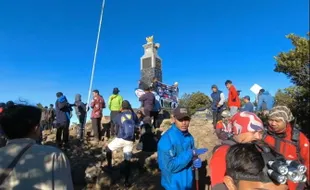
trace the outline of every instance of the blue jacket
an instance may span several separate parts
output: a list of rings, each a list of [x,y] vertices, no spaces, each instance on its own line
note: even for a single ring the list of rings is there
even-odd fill
[[[173,124],[171,128],[162,136],[158,144],[158,161],[159,167],[161,171],[161,185],[167,190],[192,190],[194,176],[193,178],[192,158],[193,159],[194,139],[190,133],[183,133]]]
[[[124,135],[123,131],[122,124],[122,118],[126,113],[127,118],[129,119],[133,119],[137,127],[138,126],[139,126],[140,121],[139,120],[137,116],[134,112],[128,111],[124,111],[118,114],[114,117],[113,121],[116,125],[117,127],[116,129],[117,133],[117,137],[119,138],[123,138],[123,133]]]
[[[65,125],[69,123],[70,121],[70,113],[72,110],[72,109],[65,96],[61,96],[61,97],[57,99],[55,105],[56,119],[56,123],[58,124]]]
[[[242,109],[241,110],[241,111],[254,112],[254,106],[251,102],[247,102],[249,103],[246,103]]]
[[[274,97],[270,95],[271,94],[267,91],[265,91],[265,92],[258,96],[257,111],[271,110],[273,108],[275,101]]]

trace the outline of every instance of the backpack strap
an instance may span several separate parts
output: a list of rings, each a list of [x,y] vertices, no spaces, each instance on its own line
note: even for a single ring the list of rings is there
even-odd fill
[[[300,142],[300,132],[296,127],[292,127],[291,141],[292,141],[296,148],[296,152],[298,159],[301,163],[304,163],[304,161],[301,155]]]
[[[20,159],[23,155],[33,144],[27,144],[29,145],[25,146],[13,160],[5,170],[0,176],[0,185],[2,185],[8,176],[10,176],[17,163],[18,163]]]

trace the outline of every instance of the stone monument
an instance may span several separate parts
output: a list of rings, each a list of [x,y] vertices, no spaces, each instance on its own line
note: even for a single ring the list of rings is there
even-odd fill
[[[148,85],[151,85],[152,81],[152,80],[155,76],[158,80],[158,81],[162,82],[162,60],[158,55],[158,50],[160,46],[160,44],[158,43],[154,43],[154,38],[155,37],[151,36],[150,37],[146,37],[147,44],[143,45],[144,50],[144,54],[140,59],[140,61],[141,81]]]

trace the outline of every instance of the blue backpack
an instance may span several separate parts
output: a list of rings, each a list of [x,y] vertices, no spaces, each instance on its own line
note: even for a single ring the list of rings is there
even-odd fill
[[[128,118],[126,114],[123,114],[122,117],[123,118],[124,116],[125,120],[121,119],[122,121],[122,127],[121,125],[122,131],[121,129],[122,133],[122,137],[124,140],[128,140],[130,141],[134,140],[135,134],[135,120],[134,122],[133,117],[131,114],[131,118]]]

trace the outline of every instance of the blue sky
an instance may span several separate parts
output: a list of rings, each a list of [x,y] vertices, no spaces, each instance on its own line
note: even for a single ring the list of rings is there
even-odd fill
[[[237,88],[242,90],[242,95],[254,95],[248,90],[255,82],[273,93],[279,88],[283,88],[290,85],[289,81],[284,75],[273,72],[275,62],[273,57],[281,51],[287,51],[292,47],[289,40],[285,38],[285,34],[294,33],[301,35],[305,35],[309,29],[308,10],[309,5],[307,0],[255,0],[251,1],[241,0],[232,1],[226,0],[213,1],[207,0],[182,1],[168,0],[147,1],[143,0],[129,1],[113,0],[106,0],[106,4],[93,88],[98,89],[106,100],[114,87],[119,87],[123,96],[137,106],[138,102],[134,94],[134,89],[140,76],[140,58],[143,54],[142,46],[145,42],[145,36],[154,35],[155,41],[161,44],[159,54],[163,60],[163,78],[165,83],[172,84],[175,80],[179,82],[181,94],[185,92],[201,91],[210,94],[210,86],[215,83],[227,94],[224,84],[226,79],[231,79]],[[23,1],[19,0],[1,1],[0,12],[0,66],[1,70],[0,81],[0,101],[15,100],[22,98],[32,103],[40,102],[45,105],[55,102],[55,92],[62,91],[72,103],[76,93],[81,93],[86,102],[101,5],[101,0],[82,1],[64,0],[43,1],[39,0]]]

